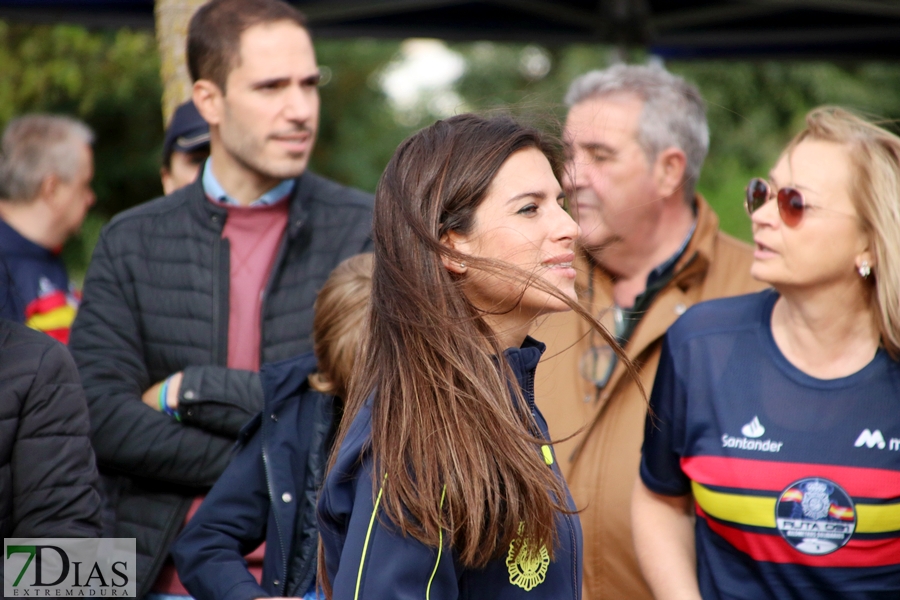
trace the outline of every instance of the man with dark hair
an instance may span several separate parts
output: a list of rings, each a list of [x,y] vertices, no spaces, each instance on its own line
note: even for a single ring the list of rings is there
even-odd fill
[[[209,126],[210,156],[195,183],[117,216],[102,233],[86,277],[82,307],[74,325],[71,346],[83,379],[91,413],[92,437],[115,516],[109,535],[138,538],[138,593],[186,594],[167,556],[171,542],[230,460],[230,449],[242,425],[263,407],[258,371],[261,363],[278,361],[310,350],[314,296],[339,261],[370,248],[372,197],[339,185],[306,170],[319,121],[318,69],[310,37],[299,11],[278,0],[212,0],[197,11],[189,26],[188,60],[194,80],[193,102]],[[300,544],[291,560],[314,565],[315,544]],[[309,498],[279,488],[272,502],[310,502]],[[284,590],[283,581],[274,581],[275,589]],[[261,555],[249,563],[261,565]]]
[[[246,57],[238,49],[244,33],[256,25],[291,24],[308,32],[306,18],[302,13],[284,2],[272,2],[268,0],[212,0],[197,10],[189,25],[187,45],[187,65],[193,81],[206,80],[214,84],[225,94],[230,73]]]
[[[160,173],[164,194],[168,194],[195,181],[210,152],[210,141],[209,127],[205,120],[201,117],[191,99],[177,108],[165,132],[162,162]]]
[[[92,131],[83,123],[69,117],[37,114],[20,117],[9,123],[0,142],[0,260],[0,316],[44,332],[64,343],[68,342],[69,330],[79,304],[79,294],[70,284],[67,272],[60,255],[64,241],[78,232],[89,208],[96,201],[91,186],[93,175]]]

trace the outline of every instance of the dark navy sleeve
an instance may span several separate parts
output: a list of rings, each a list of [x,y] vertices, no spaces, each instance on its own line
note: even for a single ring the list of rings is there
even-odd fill
[[[195,515],[189,522],[171,550],[181,581],[196,599],[236,600],[269,596],[248,570],[244,556],[259,546],[265,537],[270,505],[262,456],[261,431],[257,430],[232,461],[206,497]]]
[[[689,478],[683,473],[680,464],[680,450],[683,446],[686,398],[686,389],[676,370],[675,360],[672,354],[669,333],[663,339],[660,360],[650,399],[650,410],[646,419],[640,471],[641,479],[648,489],[659,494],[674,496],[686,495],[691,491]]]

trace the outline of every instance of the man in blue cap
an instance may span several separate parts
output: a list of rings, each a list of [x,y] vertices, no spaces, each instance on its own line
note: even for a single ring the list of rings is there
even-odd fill
[[[166,195],[195,181],[203,164],[210,154],[210,142],[209,125],[200,115],[191,99],[177,108],[165,133],[162,165],[160,172],[164,193]]]

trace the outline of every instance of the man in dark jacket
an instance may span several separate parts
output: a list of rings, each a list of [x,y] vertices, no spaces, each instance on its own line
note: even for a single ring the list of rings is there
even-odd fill
[[[116,478],[108,482],[110,507],[115,514],[112,536],[137,538],[138,597],[147,593],[186,594],[167,558],[169,546],[203,493],[215,482],[229,461],[230,449],[242,425],[263,406],[258,366],[309,351],[315,294],[337,263],[370,247],[371,197],[306,171],[318,124],[318,69],[303,15],[279,0],[213,0],[199,9],[188,27],[188,63],[194,83],[193,101],[210,127],[211,155],[196,183],[117,216],[102,233],[85,280],[83,303],[72,332],[71,347],[81,373],[91,413],[92,438],[102,472]],[[261,555],[249,563],[261,565]]]

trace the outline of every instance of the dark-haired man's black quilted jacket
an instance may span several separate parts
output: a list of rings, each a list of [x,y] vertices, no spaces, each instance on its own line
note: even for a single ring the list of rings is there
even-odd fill
[[[193,497],[209,488],[228,465],[232,446],[242,425],[262,408],[262,392],[257,373],[226,368],[229,306],[229,245],[221,236],[228,211],[206,199],[200,179],[194,184],[118,215],[103,229],[86,276],[81,307],[72,329],[70,348],[79,367],[90,410],[92,439],[114,518],[114,528],[108,535],[137,538],[138,596],[143,596],[160,572],[170,546],[184,520]],[[266,289],[261,316],[261,363],[278,361],[310,350],[315,295],[336,265],[349,256],[371,249],[372,196],[306,172],[298,179],[291,197],[288,226]],[[179,398],[181,423],[144,405],[140,396],[149,386],[180,370],[185,371]]]
[[[66,348],[45,334],[0,318],[0,540],[9,537],[96,537],[100,535],[101,500],[98,489],[98,475],[89,437],[88,411],[76,368]],[[0,556],[0,576],[3,570]]]

